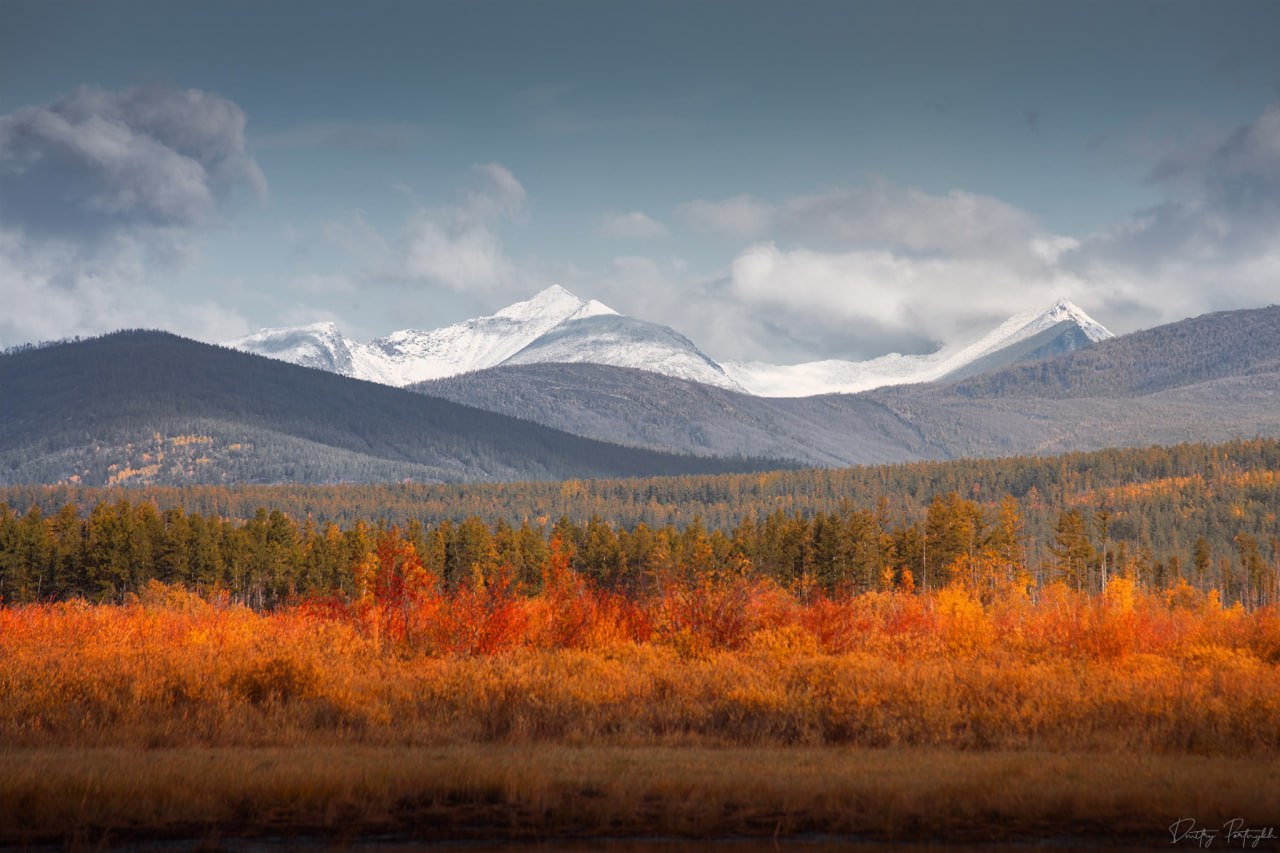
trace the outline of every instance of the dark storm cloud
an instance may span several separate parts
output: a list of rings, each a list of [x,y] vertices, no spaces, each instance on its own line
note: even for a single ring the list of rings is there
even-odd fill
[[[1081,247],[1081,254],[1092,254],[1136,264],[1159,264],[1161,259],[1235,262],[1280,248],[1280,101],[1269,106],[1258,119],[1234,131],[1215,146],[1197,151],[1175,153],[1165,158],[1150,171],[1149,182],[1169,188],[1171,197],[1127,220]]]
[[[1167,321],[1208,310],[1247,307],[1274,302],[1280,274],[1280,101],[1269,106],[1258,118],[1222,138],[1217,144],[1171,153],[1152,169],[1147,180],[1167,190],[1168,198],[1089,238],[1062,257],[1064,268],[1096,288],[1103,311],[1124,312],[1124,306],[1143,305],[1140,317],[1149,321]]]
[[[207,92],[151,86],[114,91],[84,86],[52,104],[28,107],[0,118],[0,226],[15,228],[33,238],[51,237],[92,240],[135,227],[195,227],[210,222],[223,198],[241,187],[264,193],[266,180],[245,147],[245,113],[233,102]]]

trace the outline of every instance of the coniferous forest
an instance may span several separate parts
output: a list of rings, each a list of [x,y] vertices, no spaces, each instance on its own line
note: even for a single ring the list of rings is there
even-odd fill
[[[1218,827],[1239,818],[1270,827],[1280,741],[1279,442],[1262,440],[1074,455],[729,476],[429,487],[417,485],[152,489],[7,488],[0,508],[0,786],[0,842],[232,834],[392,835],[418,839],[668,834],[691,837],[831,833],[875,839],[1106,838],[1153,844],[1181,814]]]
[[[1181,581],[1202,592],[1216,589],[1224,602],[1256,606],[1275,601],[1280,567],[1280,442],[1262,439],[1225,444],[1105,451],[1051,458],[1028,457],[754,474],[549,483],[149,488],[140,490],[34,486],[0,489],[0,594],[7,603],[66,600],[120,601],[155,580],[204,591],[218,589],[261,608],[311,595],[352,594],[357,565],[388,534],[407,541],[427,568],[451,586],[477,572],[508,571],[521,583],[535,588],[553,537],[564,543],[575,572],[608,589],[635,589],[656,577],[714,575],[733,569],[795,588],[852,593],[909,585],[922,591],[992,570],[994,563],[1024,571],[1034,589],[1059,579],[1083,592],[1100,590],[1116,575],[1153,589],[1171,588]]]

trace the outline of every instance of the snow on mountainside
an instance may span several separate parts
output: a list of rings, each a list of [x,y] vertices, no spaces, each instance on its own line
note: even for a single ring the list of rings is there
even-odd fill
[[[777,365],[760,362],[715,362],[684,337],[668,327],[621,315],[596,300],[583,300],[556,284],[530,298],[494,313],[431,331],[403,330],[367,343],[346,339],[332,322],[282,329],[266,329],[226,344],[252,353],[388,385],[403,386],[506,364],[587,363],[634,368],[764,397],[798,397],[834,393],[854,393],[884,386],[935,381],[991,370],[1019,360],[1068,351],[1113,335],[1072,303],[1062,299],[1048,311],[1017,315],[979,339],[924,355],[890,354],[862,362],[831,360],[792,365]]]
[[[386,384],[393,384],[393,374],[386,369],[378,351],[369,345],[347,339],[338,330],[336,324],[328,321],[299,327],[269,328],[224,344],[226,346],[283,361]]]
[[[399,386],[495,366],[557,326],[572,319],[617,313],[596,300],[583,300],[555,284],[526,301],[513,304],[495,314],[472,319],[432,331],[402,330],[365,344],[342,337],[331,322],[284,329],[269,329],[226,343],[230,347],[273,358],[327,370],[360,379]]]
[[[596,300],[582,300],[558,285],[553,285],[526,301],[513,304],[493,315],[473,319],[432,331],[404,330],[374,341],[371,345],[384,352],[387,364],[393,365],[394,378],[389,384],[404,385],[490,367],[501,363],[553,329],[570,320],[617,313]]]
[[[668,327],[615,314],[575,319],[563,323],[506,360],[503,364],[587,363],[634,368],[745,393],[745,389],[729,378],[718,364],[703,353],[689,340]]]
[[[1019,345],[1059,331],[1068,337],[1064,347],[1074,349],[1076,342],[1094,342],[1113,337],[1112,333],[1068,300],[1060,299],[1050,310],[1016,315],[982,337],[972,342],[946,347],[927,355],[905,355],[894,353],[861,362],[829,360],[792,365],[776,365],[760,362],[725,362],[722,366],[726,374],[754,395],[768,397],[800,397],[831,393],[855,393],[885,386],[936,381],[961,376],[967,367],[984,360],[995,367],[994,358],[1003,352],[1017,352]]]

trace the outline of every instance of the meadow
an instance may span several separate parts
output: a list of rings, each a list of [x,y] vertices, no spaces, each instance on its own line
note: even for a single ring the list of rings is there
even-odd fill
[[[1171,823],[1190,816],[1209,826],[1237,817],[1254,826],[1280,826],[1280,609],[1229,606],[1186,585],[1151,592],[1120,576],[1094,595],[1061,584],[977,589],[960,581],[929,593],[897,589],[848,595],[785,587],[748,573],[670,580],[628,593],[591,584],[554,547],[535,591],[499,572],[446,587],[392,539],[355,569],[356,596],[309,597],[268,611],[153,581],[121,605],[76,601],[0,607],[0,842],[131,840],[142,838],[395,832],[418,838],[529,838],[655,834],[704,836],[827,833],[878,839],[1119,839],[1167,846]]]

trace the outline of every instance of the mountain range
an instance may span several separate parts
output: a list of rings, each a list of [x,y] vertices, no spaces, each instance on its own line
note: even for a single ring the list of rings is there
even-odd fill
[[[999,359],[977,358],[960,370],[960,377],[849,394],[786,398],[758,397],[645,372],[594,364],[506,365],[411,386],[414,390],[549,425],[577,434],[676,452],[781,457],[812,465],[841,465],[1058,452],[1280,434],[1280,307],[1209,314],[1029,361],[1020,347],[1006,348],[1004,356],[1019,355],[1008,365],[982,370]],[[1034,348],[1039,342],[1034,334],[1023,341]]]
[[[1280,435],[1280,307],[1214,313],[1114,338],[1068,302],[1010,320],[986,336],[930,355],[885,357],[859,366],[752,366],[716,363],[681,335],[554,288],[493,315],[431,332],[404,332],[366,345],[348,341],[329,325],[253,335],[254,346],[274,352],[275,359],[150,331],[121,332],[90,340],[26,347],[0,355],[0,483],[69,482],[87,484],[509,480],[703,473],[1027,454]],[[880,386],[857,393],[796,394],[813,388],[875,381]]]
[[[226,343],[236,349],[362,379],[400,387],[504,365],[584,363],[636,369],[762,397],[798,397],[832,393],[854,393],[883,386],[952,379],[1077,349],[1113,335],[1072,303],[1062,299],[1048,310],[1017,315],[981,337],[923,355],[888,354],[868,361],[827,360],[793,365],[778,365],[761,362],[716,362],[688,339],[669,327],[622,315],[597,301],[582,299],[556,284],[495,314],[429,331],[403,330],[364,344],[344,337],[333,323],[264,330]]]

